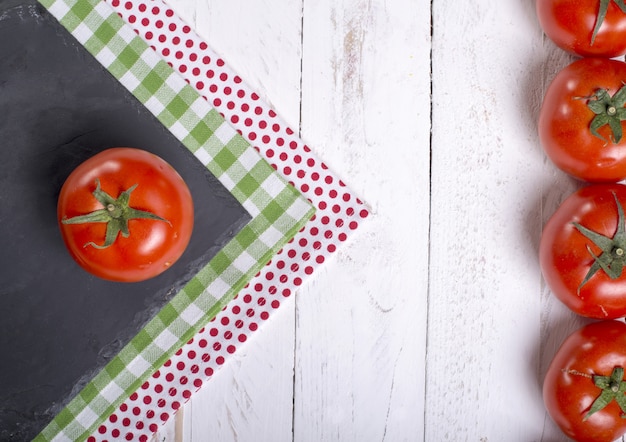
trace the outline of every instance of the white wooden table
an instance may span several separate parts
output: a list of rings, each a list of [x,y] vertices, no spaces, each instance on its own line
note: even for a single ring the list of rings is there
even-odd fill
[[[544,411],[541,395],[542,376],[559,343],[582,322],[555,300],[543,284],[536,254],[542,226],[560,202],[579,185],[556,170],[543,154],[536,132],[536,121],[543,93],[553,75],[572,60],[543,37],[535,16],[534,0],[479,0],[468,2],[409,0],[169,0],[170,5],[295,128],[300,128],[302,138],[371,206],[374,214],[347,246],[294,297],[215,375],[153,439],[161,441],[504,441],[565,441]]]

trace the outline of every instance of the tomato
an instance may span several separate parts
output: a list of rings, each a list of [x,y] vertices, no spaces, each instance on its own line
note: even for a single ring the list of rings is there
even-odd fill
[[[621,272],[626,261],[626,230],[623,209],[626,204],[626,186],[619,184],[597,184],[584,187],[567,198],[555,212],[545,225],[540,242],[540,265],[545,280],[552,293],[574,312],[587,317],[605,319],[612,319],[626,316],[626,272]]]
[[[622,137],[626,115],[626,86],[626,63],[617,60],[585,58],[574,62],[559,72],[550,84],[545,94],[539,117],[538,130],[541,143],[547,155],[557,167],[576,178],[590,182],[617,182],[626,178],[626,139]]]
[[[115,281],[134,282],[151,278],[170,268],[180,257],[188,245],[193,228],[193,200],[187,185],[175,169],[158,156],[143,150],[131,148],[111,148],[95,155],[81,164],[68,176],[60,192],[57,209],[58,220],[64,242],[74,260],[87,271],[101,278]]]
[[[546,408],[551,417],[566,435],[577,441],[586,442],[611,442],[626,433],[626,421],[623,417],[626,411],[626,383],[623,379],[626,362],[626,323],[619,321],[601,321],[586,325],[573,333],[563,342],[550,364],[544,380],[543,389],[543,397]]]
[[[571,53],[586,57],[592,56],[612,58],[626,54],[626,7],[622,0],[536,0],[536,7],[537,15],[541,26],[547,36],[559,47]]]

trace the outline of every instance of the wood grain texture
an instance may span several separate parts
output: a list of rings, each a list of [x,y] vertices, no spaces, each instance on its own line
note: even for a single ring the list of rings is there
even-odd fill
[[[372,205],[373,218],[351,244],[338,255],[297,298],[296,392],[295,397],[294,440],[307,441],[419,440],[423,433],[423,412],[429,192],[430,72],[430,4],[423,1],[344,1],[319,0],[305,2],[303,52],[302,133],[304,138],[349,185]]]
[[[535,441],[559,440],[559,435],[545,414],[541,394],[542,370],[551,351],[542,342],[562,327],[554,318],[567,316],[546,292],[538,265],[537,250],[543,224],[559,199],[573,187],[545,158],[536,135],[536,120],[546,82],[563,59],[544,40],[536,19],[533,0],[509,2],[481,1],[459,7],[453,3],[433,2],[433,71],[432,212],[425,440]]]
[[[452,2],[417,0],[265,0],[261,1],[171,0],[171,4],[247,82],[251,83],[344,181],[370,204],[373,215],[350,242],[264,325],[184,407],[182,416],[168,424],[159,435],[164,442],[175,441],[176,431],[184,441],[458,441],[557,442],[566,440],[544,411],[540,386],[550,360],[565,337],[583,323],[552,296],[542,279],[536,254],[543,225],[565,197],[581,185],[557,171],[542,152],[535,128],[544,91],[555,74],[573,59],[544,38],[535,15],[534,0]]]

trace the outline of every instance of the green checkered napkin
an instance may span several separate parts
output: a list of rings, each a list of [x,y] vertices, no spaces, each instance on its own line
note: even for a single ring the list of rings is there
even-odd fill
[[[73,36],[173,133],[221,182],[247,210],[253,218],[162,310],[56,417],[37,437],[35,441],[73,441],[85,439],[134,391],[179,348],[224,307],[232,298],[288,240],[292,238],[313,214],[313,208],[294,188],[286,183],[274,170],[215,110],[164,61],[104,2],[96,0],[39,0]]]

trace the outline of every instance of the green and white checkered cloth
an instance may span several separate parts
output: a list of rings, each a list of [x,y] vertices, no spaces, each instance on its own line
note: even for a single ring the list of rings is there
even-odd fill
[[[215,110],[164,61],[104,2],[97,0],[39,0],[79,42],[183,143],[220,181],[251,214],[252,219],[145,327],[55,418],[35,440],[40,441],[70,441],[83,440],[182,345],[223,308],[238,292],[311,217],[314,210],[307,200],[281,177]]]

